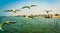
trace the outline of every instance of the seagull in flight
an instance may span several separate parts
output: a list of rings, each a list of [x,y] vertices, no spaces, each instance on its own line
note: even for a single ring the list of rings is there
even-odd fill
[[[4,31],[3,28],[4,25],[8,25],[16,23],[16,21],[6,21],[0,24],[0,30]]]
[[[17,13],[15,12],[20,11],[22,10],[17,10],[13,9],[15,10],[7,10],[3,12],[12,12]]]

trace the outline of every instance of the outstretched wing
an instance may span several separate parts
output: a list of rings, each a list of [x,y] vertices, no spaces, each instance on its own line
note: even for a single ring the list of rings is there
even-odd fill
[[[7,11],[3,11],[6,12],[12,12],[14,10],[5,10]]]
[[[48,10],[44,10],[48,13],[50,12]]]
[[[30,7],[29,6],[25,6],[23,7],[22,8],[22,9],[26,8],[30,9]]]
[[[2,23],[1,26],[8,25],[16,23],[16,21],[6,21]]]
[[[18,11],[22,11],[20,10],[7,10],[3,12],[9,12]]]
[[[35,7],[37,5],[31,5],[31,7]]]
[[[14,10],[17,11],[22,11],[20,10]]]
[[[0,30],[4,31],[1,26],[0,29]]]
[[[5,24],[8,25],[16,23],[16,21],[6,21]]]

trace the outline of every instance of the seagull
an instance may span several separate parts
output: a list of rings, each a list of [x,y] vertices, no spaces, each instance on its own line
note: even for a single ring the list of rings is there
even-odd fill
[[[0,30],[4,31],[3,28],[4,25],[8,25],[16,23],[16,21],[6,21],[0,24]]]
[[[53,10],[44,10],[48,13]]]
[[[12,9],[14,10],[6,10],[2,12],[13,12],[15,17],[16,16],[18,15],[15,14],[19,11],[20,11],[22,10],[18,10]]]
[[[29,10],[29,12],[32,7],[36,7],[36,5],[24,6],[24,7],[22,7],[22,9],[28,8]],[[26,18],[30,18],[30,17],[28,17],[28,15],[26,15]],[[27,13],[28,14],[28,13]]]
[[[37,5],[29,5],[31,6],[26,6],[22,7],[22,9],[26,8],[31,9],[31,7],[35,7]]]
[[[7,10],[3,12],[12,12],[17,13],[15,12],[20,11],[22,10],[17,10],[13,9],[15,10]]]

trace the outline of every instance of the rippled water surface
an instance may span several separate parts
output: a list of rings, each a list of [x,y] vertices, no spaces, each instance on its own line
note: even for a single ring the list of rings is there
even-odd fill
[[[0,24],[5,21],[16,21],[16,23],[15,24],[7,25],[3,27],[4,31],[1,31],[0,29],[0,32],[7,33],[60,33],[60,18],[39,18],[27,19],[24,17],[0,17]]]

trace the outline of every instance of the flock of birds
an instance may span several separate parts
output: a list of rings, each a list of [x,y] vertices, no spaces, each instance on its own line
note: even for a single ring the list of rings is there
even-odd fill
[[[23,9],[28,8],[30,11],[31,7],[35,7],[37,5],[31,5],[29,6],[25,6],[20,9]],[[7,10],[3,12],[14,12],[16,14],[18,11],[22,11],[20,10]],[[28,18],[28,15],[24,16],[27,18]],[[16,16],[17,15],[15,15],[15,16]]]
[[[5,31],[1,28],[5,25],[16,23],[16,21],[6,21],[0,24],[0,30]],[[31,9],[31,7],[35,7],[37,5],[29,5],[31,6],[26,6],[22,7],[22,9],[26,8]],[[3,12],[12,12],[16,13],[18,11],[22,11],[20,10],[7,10]],[[30,18],[26,16],[24,16],[27,18]],[[48,10],[47,13],[49,12]]]
[[[0,24],[0,30],[4,31],[4,30],[3,28],[2,30],[3,26],[13,24],[17,22],[15,21],[6,21]],[[18,11],[22,11],[20,10],[7,10],[2,12],[12,12],[17,13]],[[22,9],[26,8],[31,9],[29,8],[33,7],[37,5],[32,5],[30,6],[26,6],[22,7]]]
[[[20,10],[7,10],[3,12],[12,12],[16,13],[18,11],[22,11]],[[26,6],[22,7],[22,9],[26,8],[31,9],[31,7],[33,7],[37,5],[32,5],[30,6]]]
[[[13,9],[15,10],[6,10],[2,12],[12,12],[16,15],[13,16],[18,16],[15,14],[19,11],[20,11],[22,10],[17,10]],[[23,9],[28,8],[29,10],[33,7],[36,7],[36,5],[31,5],[29,6],[24,6],[20,9]],[[52,10],[45,10],[47,14]],[[31,18],[27,15],[25,15],[25,18]]]

